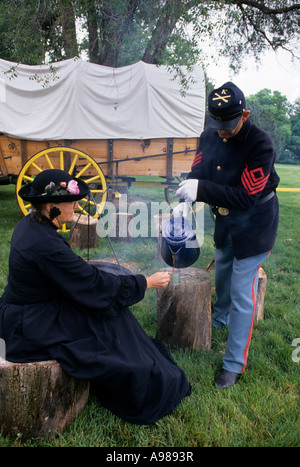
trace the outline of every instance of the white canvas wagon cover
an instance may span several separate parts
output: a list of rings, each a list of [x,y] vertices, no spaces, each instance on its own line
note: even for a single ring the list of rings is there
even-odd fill
[[[137,139],[198,137],[203,129],[205,110],[205,87],[204,74],[201,67],[195,67],[188,89],[184,89],[175,74],[166,67],[147,64],[141,61],[129,66],[112,68],[89,63],[80,59],[70,59],[48,65],[31,66],[0,60],[0,132],[17,138],[31,140],[84,139]]]

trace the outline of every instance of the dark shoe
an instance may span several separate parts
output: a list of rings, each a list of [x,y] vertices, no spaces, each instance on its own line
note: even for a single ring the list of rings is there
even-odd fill
[[[220,374],[216,379],[215,382],[216,386],[222,389],[233,385],[237,382],[241,375],[240,373],[231,372],[224,369],[223,368]]]

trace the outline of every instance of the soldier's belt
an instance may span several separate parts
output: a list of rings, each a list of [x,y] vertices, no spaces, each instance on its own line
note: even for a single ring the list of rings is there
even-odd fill
[[[270,193],[266,196],[262,198],[257,201],[256,206],[263,204],[268,201],[274,197],[275,193],[273,190],[271,193]],[[218,211],[219,214],[223,216],[227,216],[229,213],[230,212],[228,208],[221,207],[215,206],[215,207]]]

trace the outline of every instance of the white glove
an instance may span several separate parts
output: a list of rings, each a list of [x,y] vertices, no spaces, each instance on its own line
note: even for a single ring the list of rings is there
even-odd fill
[[[185,202],[180,202],[173,210],[173,218],[182,217],[186,218],[188,216],[190,208],[190,204]]]
[[[179,188],[176,192],[176,196],[180,197],[182,199],[187,202],[192,202],[196,201],[197,196],[198,186],[199,180],[195,179],[189,179],[184,181],[183,181],[179,184]]]

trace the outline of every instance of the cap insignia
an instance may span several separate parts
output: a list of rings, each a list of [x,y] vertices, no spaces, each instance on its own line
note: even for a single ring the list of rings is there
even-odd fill
[[[230,94],[227,94],[227,89],[222,89],[221,93],[219,95],[216,91],[214,94],[215,97],[212,98],[213,101],[221,101],[219,102],[218,102],[218,106],[222,106],[222,104],[223,102],[227,104],[228,103],[231,96]]]

